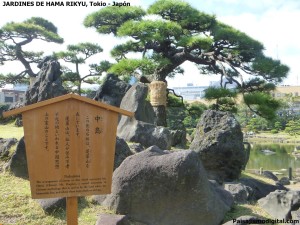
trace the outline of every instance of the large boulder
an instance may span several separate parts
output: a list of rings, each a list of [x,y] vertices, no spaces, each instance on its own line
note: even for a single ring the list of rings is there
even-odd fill
[[[270,171],[263,171],[262,175],[266,177],[275,181],[278,181],[278,177],[275,175]]]
[[[219,197],[210,186],[205,171],[199,158],[195,152],[189,150],[175,151],[177,152],[164,151],[155,146],[152,146],[144,151],[131,156],[125,159],[123,163],[114,171],[112,185],[112,193],[105,198],[102,204],[110,209],[115,210],[117,214],[127,215],[134,220],[147,224],[156,225],[179,225],[186,224],[195,225],[202,224],[211,225],[220,224],[229,208]]]
[[[233,206],[234,202],[234,198],[232,194],[228,191],[224,189],[222,185],[221,185],[217,182],[213,180],[209,180],[209,183],[211,187],[215,192],[220,199],[230,208]]]
[[[127,216],[125,215],[120,215],[104,214],[100,214],[98,220],[97,219],[96,225],[130,225],[131,223],[129,221]]]
[[[274,218],[279,219],[292,219],[292,217],[291,212],[294,211],[298,210],[300,206],[300,191],[290,191],[276,190],[265,197],[261,199],[258,200],[258,204],[269,214]]]
[[[122,99],[131,86],[131,85],[126,82],[119,79],[116,75],[112,74],[107,74],[107,75],[102,84],[97,91],[94,100],[103,102],[114,106],[119,107],[122,100]]]
[[[37,78],[32,86],[27,90],[26,95],[25,105],[29,105],[35,103],[62,95],[67,94],[67,90],[62,86],[62,82],[60,78],[61,74],[62,74],[60,65],[58,61],[50,57],[46,57],[39,65],[40,70],[37,76]]]
[[[252,200],[253,192],[254,192],[252,188],[248,186],[246,186],[240,183],[236,182],[231,182],[229,183],[225,183],[224,185],[224,189],[231,193],[234,199],[234,202],[238,204],[244,204]]]
[[[37,199],[37,201],[41,207],[45,212],[45,213],[50,214],[56,211],[61,208],[64,209],[66,208],[66,198],[61,197],[59,198],[53,198],[41,199]]]
[[[7,138],[9,139],[0,138],[0,159],[3,158],[8,157],[9,153],[9,149],[18,142],[16,138]]]
[[[118,126],[117,133],[118,136],[126,140],[126,141],[139,143],[145,147],[149,147],[153,145],[155,145],[163,149],[169,149],[171,148],[172,140],[170,131],[167,128],[153,125],[154,124],[147,123],[133,119],[132,119],[126,123],[127,124],[122,123],[123,118],[122,118]]]
[[[129,156],[133,154],[132,153],[129,147],[125,141],[124,139],[118,137],[116,138],[115,153],[114,170],[118,167],[119,167],[122,162]]]
[[[11,173],[18,177],[22,177],[23,178],[28,179],[28,175],[27,162],[25,146],[24,137],[22,137],[19,141],[17,145],[16,150],[13,154],[10,160],[6,166],[6,169],[10,171],[11,171]]]
[[[232,114],[228,112],[217,111],[213,110],[207,110],[202,115],[197,125],[194,139],[189,149],[196,151],[201,159],[206,170],[207,170],[209,179],[216,180],[220,182],[227,181],[232,181],[239,178],[242,169],[246,163],[246,155],[243,142],[243,134],[240,126],[238,122]]]
[[[299,209],[295,211],[291,211],[291,215],[293,220],[297,220],[300,221],[300,209]]]
[[[249,178],[240,178],[239,183],[240,183],[247,187],[251,188],[253,192],[252,193],[249,197],[251,197],[247,199],[250,201],[255,201],[259,199],[267,196],[268,194],[277,190],[287,190],[284,186],[280,185],[275,185],[264,183],[255,179]]]
[[[163,149],[170,149],[172,141],[172,136],[170,132],[167,128],[154,125],[154,121],[155,115],[153,110],[150,104],[146,99],[148,91],[148,87],[143,84],[137,83],[130,88],[127,92],[122,101],[120,106],[121,108],[129,111],[134,112],[134,118],[130,118],[126,116],[122,116],[119,122],[117,131],[117,135],[127,141],[132,142],[140,143],[145,147],[149,147],[155,145]]]
[[[186,136],[186,131],[184,130],[170,130],[172,139],[171,140],[171,146],[173,146],[179,148],[186,148],[187,141]]]
[[[123,109],[130,111],[134,113],[134,117],[136,120],[148,123],[154,124],[155,120],[155,114],[153,109],[149,101],[146,100],[148,93],[148,86],[140,83],[135,83],[126,93],[126,94],[122,100],[120,106]],[[123,124],[131,119],[123,115],[122,119]]]

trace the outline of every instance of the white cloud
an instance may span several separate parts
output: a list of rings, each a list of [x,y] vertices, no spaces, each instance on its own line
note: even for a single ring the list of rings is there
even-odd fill
[[[283,63],[288,65],[291,69],[288,79],[284,82],[287,84],[296,84],[296,79],[299,74],[300,76],[300,68],[298,60],[300,57],[300,53],[299,32],[295,26],[295,22],[300,20],[300,13],[298,9],[293,9],[288,5],[284,8],[280,9],[276,8],[272,8],[261,15],[257,15],[252,13],[244,13],[239,15],[221,16],[218,19],[244,32],[263,43],[265,47],[265,54],[276,59],[280,59]]]

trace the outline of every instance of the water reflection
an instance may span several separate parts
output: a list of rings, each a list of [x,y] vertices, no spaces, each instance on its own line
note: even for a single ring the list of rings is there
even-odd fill
[[[300,158],[295,158],[291,153],[295,150],[295,146],[291,145],[273,144],[264,145],[262,144],[252,144],[252,146],[250,154],[250,158],[246,167],[246,169],[255,169],[259,170],[260,167],[264,168],[264,170],[276,170],[287,169],[290,167],[292,167],[294,171],[296,168],[300,168]],[[274,154],[264,154],[268,151],[263,151],[265,150],[269,150],[274,152]]]

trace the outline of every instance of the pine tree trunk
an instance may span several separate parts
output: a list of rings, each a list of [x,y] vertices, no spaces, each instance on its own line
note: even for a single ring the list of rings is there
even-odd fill
[[[37,78],[35,77],[31,77],[29,78],[30,80],[30,87],[32,87],[35,82]]]
[[[156,118],[155,125],[160,126],[168,127],[167,126],[166,106],[162,105],[160,106],[153,106],[154,111],[156,115]]]
[[[166,88],[167,86],[165,82],[159,81],[152,81],[150,85],[150,101],[156,115],[156,121],[154,125],[167,127],[166,105]]]

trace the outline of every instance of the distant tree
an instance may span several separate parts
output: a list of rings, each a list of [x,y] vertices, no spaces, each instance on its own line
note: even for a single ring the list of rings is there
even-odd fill
[[[26,46],[35,40],[40,40],[48,42],[63,43],[63,39],[57,33],[57,28],[50,22],[42,18],[38,17],[33,17],[31,18],[19,23],[11,22],[4,25],[0,30],[0,64],[10,61],[20,61],[23,65],[25,69],[18,74],[10,74],[6,75],[2,74],[0,76],[0,85],[7,83],[16,83],[25,81],[26,76],[32,77],[36,77],[37,74],[33,71],[32,66],[33,63],[39,63],[42,59],[43,52],[36,52],[28,51],[24,50],[24,46]]]
[[[167,116],[168,125],[171,129],[178,130],[194,130],[203,112],[207,109],[206,105],[200,102],[195,102],[189,103],[184,101],[184,103],[181,98],[172,94],[169,94],[168,97],[167,112],[168,118]]]
[[[197,125],[200,118],[202,114],[206,109],[207,111],[207,106],[204,104],[200,102],[194,102],[192,103],[186,103],[186,108],[188,113],[183,122],[185,124],[186,128],[196,128],[196,124]]]
[[[214,102],[211,106],[212,109],[223,111],[228,111],[236,113],[237,112],[237,108],[236,104],[235,99],[237,96],[237,91],[224,88],[210,87],[205,90],[205,98],[210,101],[215,100],[215,104]]]
[[[285,132],[286,132],[291,135],[294,136],[296,136],[300,134],[300,121],[298,120],[292,120],[288,121],[287,125],[286,123]]]
[[[85,74],[81,74],[79,67],[81,64],[85,64],[87,59],[88,59],[96,54],[101,53],[103,50],[99,45],[91,43],[81,43],[74,45],[67,45],[67,51],[63,51],[54,53],[55,57],[63,60],[66,62],[71,63],[75,65],[75,70],[72,70],[67,67],[64,67],[64,73],[62,77],[64,82],[68,85],[71,90],[74,86],[78,86],[76,92],[81,95],[82,89],[81,87],[83,82],[91,84],[96,83],[102,73],[106,71],[110,68],[111,64],[107,61],[103,61],[98,64],[89,64],[89,73]]]
[[[274,124],[274,129],[278,131],[282,130],[283,127],[281,122],[280,121],[276,121]]]
[[[261,117],[253,117],[255,118],[251,118],[248,123],[246,127],[247,130],[250,131],[256,132],[268,130],[271,126],[269,121]]]
[[[152,80],[163,81],[177,73],[183,72],[181,66],[184,62],[189,61],[197,65],[203,74],[215,74],[220,76],[221,88],[226,88],[229,83],[235,85],[237,90],[242,96],[245,102],[256,114],[271,118],[279,105],[268,93],[275,87],[274,83],[281,82],[287,75],[288,67],[281,64],[279,60],[273,60],[263,54],[264,47],[261,43],[253,39],[244,33],[216,20],[215,16],[200,12],[184,1],[178,0],[158,0],[151,5],[146,12],[141,7],[105,7],[96,12],[89,15],[85,18],[84,25],[88,27],[93,27],[101,34],[113,34],[118,37],[126,37],[127,41],[114,47],[111,53],[118,63],[111,67],[111,71],[121,75],[130,75],[139,70],[144,76],[150,76]],[[158,125],[166,126],[164,106],[155,107],[158,119]],[[248,80],[244,79],[245,74],[254,77]]]

